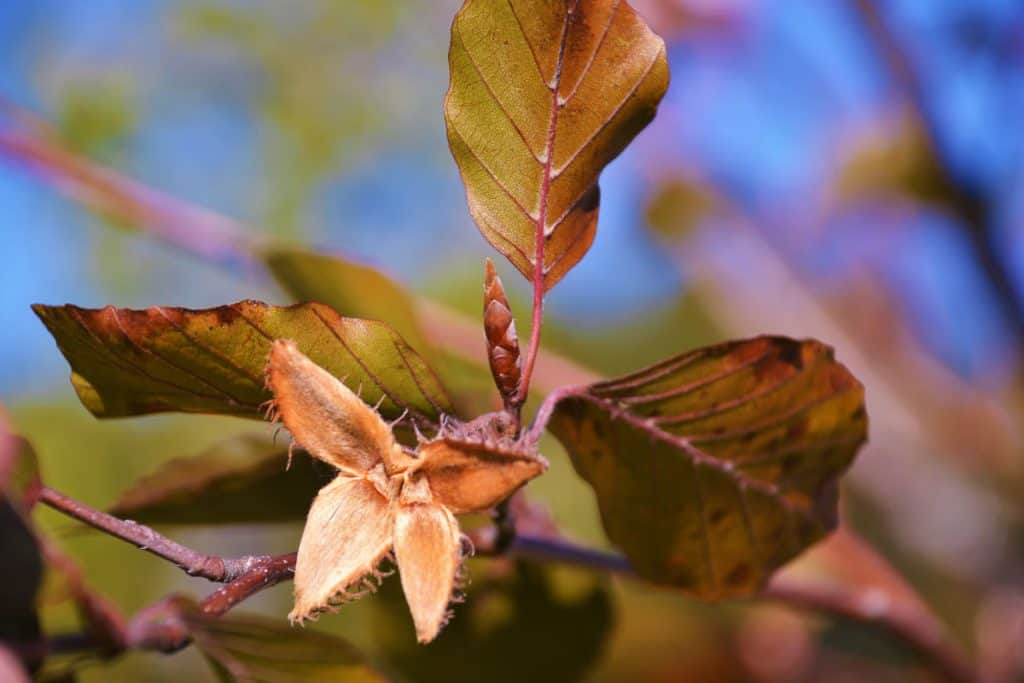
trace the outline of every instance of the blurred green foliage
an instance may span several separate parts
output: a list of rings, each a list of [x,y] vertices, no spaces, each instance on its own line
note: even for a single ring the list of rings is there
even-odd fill
[[[241,69],[256,74],[249,96],[250,105],[264,117],[272,132],[265,139],[270,191],[264,198],[264,223],[280,234],[296,234],[304,225],[310,200],[322,181],[355,159],[374,137],[387,128],[387,108],[371,93],[380,91],[380,73],[372,64],[385,58],[401,25],[412,18],[411,3],[384,3],[368,0],[341,2],[315,0],[284,5],[265,1],[238,8],[219,3],[192,3],[183,8],[177,23],[182,44],[205,50],[226,50]]]

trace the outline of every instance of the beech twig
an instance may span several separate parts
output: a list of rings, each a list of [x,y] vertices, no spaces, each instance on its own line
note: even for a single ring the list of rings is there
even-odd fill
[[[950,201],[950,205],[962,222],[963,229],[973,253],[993,288],[995,303],[1012,329],[1018,344],[1018,358],[1024,362],[1024,301],[1018,295],[1009,261],[998,252],[991,234],[992,212],[991,203],[977,183],[972,183],[957,173],[949,154],[945,151],[937,118],[929,105],[923,85],[910,59],[884,17],[882,9],[875,0],[854,0],[853,5],[860,15],[867,37],[871,40],[924,131],[929,151],[936,162],[943,193]]]
[[[199,602],[200,611],[217,618],[258,592],[292,578],[297,554],[227,558],[204,555],[172,541],[143,525],[119,519],[67,497],[47,487],[43,487],[40,500],[51,507],[98,529],[172,562],[190,574],[226,584]],[[906,645],[950,681],[963,683],[974,679],[972,668],[965,656],[947,637],[941,625],[926,613],[901,609],[872,590],[854,590],[793,580],[783,577],[776,577],[758,597],[879,628]],[[479,555],[512,555],[587,567],[639,579],[623,555],[579,546],[563,539],[524,534],[488,528],[474,535],[474,544]],[[165,600],[141,611],[126,627],[125,647],[170,652],[185,646],[190,641],[184,625],[167,613],[168,604]],[[85,647],[91,639],[69,635],[61,637],[63,646],[70,643]]]
[[[297,553],[291,553],[283,555],[263,557],[260,562],[200,602],[200,610],[209,616],[221,616],[238,604],[254,594],[281,582],[293,578]]]
[[[128,650],[140,650],[173,653],[192,643],[189,631],[172,596],[141,609],[120,631],[117,647],[111,648],[107,641],[94,632],[67,633],[16,645],[15,649],[24,662],[41,663],[46,656],[92,651],[102,659],[111,659]],[[257,558],[255,564],[239,576],[208,596],[199,603],[199,610],[210,617],[221,617],[236,605],[260,591],[292,578],[297,554],[290,554]]]
[[[198,605],[200,612],[215,618],[222,616],[235,606],[256,593],[293,577],[296,559],[296,552],[283,555],[259,558],[256,564],[241,575],[206,597]],[[126,629],[126,643],[129,648],[172,653],[184,648],[192,641],[189,631],[172,597],[141,610],[131,621]]]
[[[40,501],[48,506],[110,535],[133,544],[139,548],[171,562],[190,575],[202,577],[215,582],[230,582],[242,576],[251,569],[258,567],[270,558],[266,556],[245,556],[237,558],[227,558],[202,554],[169,539],[148,527],[130,520],[123,520],[95,509],[85,504],[70,498],[44,485],[41,490]]]

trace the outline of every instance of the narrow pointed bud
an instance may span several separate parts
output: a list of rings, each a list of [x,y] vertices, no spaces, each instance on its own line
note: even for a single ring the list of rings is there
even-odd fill
[[[492,261],[487,258],[484,294],[484,324],[490,368],[497,387],[507,407],[513,407],[519,404],[518,392],[521,380],[521,354],[515,324],[501,280],[497,275]]]

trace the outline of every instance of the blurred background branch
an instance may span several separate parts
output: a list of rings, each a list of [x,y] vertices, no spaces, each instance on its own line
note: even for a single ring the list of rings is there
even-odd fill
[[[998,1],[780,3],[638,0],[635,4],[668,42],[673,83],[656,121],[602,177],[602,223],[592,252],[545,303],[550,320],[534,383],[539,392],[627,371],[685,348],[741,335],[768,332],[823,338],[866,384],[872,442],[852,468],[844,494],[844,524],[877,547],[977,661],[984,681],[1016,681],[1024,671],[1024,548],[1019,490],[1024,483],[1022,311],[1022,136],[1017,131],[1024,94],[1024,12]],[[494,408],[479,324],[480,262],[488,252],[471,224],[441,124],[448,24],[458,2],[312,1],[289,7],[201,0],[75,5],[48,1],[7,4],[0,12],[3,43],[0,188],[6,254],[0,324],[5,331],[0,387],[16,428],[37,443],[48,483],[80,499],[108,501],[161,462],[213,447],[249,428],[231,420],[166,417],[98,424],[68,401],[67,369],[29,311],[30,302],[213,305],[240,298],[333,297],[331,304],[369,318],[368,303],[440,358],[465,409]],[[593,680],[672,680],[679,670],[706,680],[900,680],[929,677],[912,648],[858,625],[762,604],[702,607],[628,581],[610,587],[617,624],[595,648]],[[60,535],[96,585],[128,615],[173,590],[195,591],[194,581],[168,567],[144,586],[124,585],[122,573],[151,571],[151,558],[75,532],[43,510],[40,525]],[[605,547],[593,502],[553,443],[543,443],[552,471],[530,487],[564,531],[587,547]],[[840,575],[842,584],[897,593],[839,538],[787,569],[812,586]],[[238,556],[256,546],[280,554],[294,549],[299,529],[285,522],[275,527],[184,528],[181,542]],[[394,655],[380,611],[360,603],[323,625],[375,655]],[[84,671],[81,679],[177,680],[204,665],[187,649],[168,662],[123,658],[112,672]],[[510,568],[477,582],[493,591],[454,622],[493,625],[530,600],[503,592]],[[80,625],[64,589],[50,587],[40,597],[47,632],[71,632]],[[307,244],[338,257],[330,281],[303,280]],[[515,313],[528,311],[529,291],[499,262]],[[558,573],[551,595],[589,595],[590,583]],[[253,607],[278,614],[287,600],[270,591],[252,598]],[[585,622],[604,625],[594,601]],[[148,234],[106,227],[148,224]]]

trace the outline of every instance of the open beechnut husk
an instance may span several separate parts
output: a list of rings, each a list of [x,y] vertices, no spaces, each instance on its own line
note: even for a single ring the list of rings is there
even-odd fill
[[[292,341],[280,340],[272,344],[266,377],[273,394],[271,417],[282,421],[300,447],[339,470],[335,479],[321,489],[310,507],[298,551],[294,585],[295,605],[288,618],[298,624],[375,590],[383,576],[381,566],[395,563],[420,642],[433,641],[449,617],[449,604],[456,598],[461,567],[469,546],[454,516],[489,509],[546,469],[548,463],[531,447],[503,431],[502,413],[484,416],[468,424],[446,419],[431,440],[420,436],[415,450],[399,444],[389,423],[342,382],[302,354]]]

